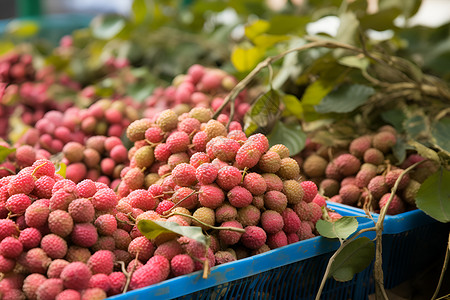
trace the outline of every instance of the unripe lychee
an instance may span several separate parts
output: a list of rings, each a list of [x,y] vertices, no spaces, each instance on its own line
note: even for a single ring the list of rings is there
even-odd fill
[[[259,160],[258,164],[259,170],[260,168],[262,172],[269,173],[275,173],[280,169],[281,165],[281,159],[279,155],[279,154],[274,151],[268,151],[262,155]]]
[[[373,136],[373,138],[372,143],[374,148],[379,149],[381,152],[386,153],[396,144],[397,139],[395,134],[391,132],[387,131],[382,131],[377,133]]]
[[[126,134],[128,138],[131,142],[134,142],[145,139],[145,134],[146,130],[152,126],[152,123],[150,119],[143,118],[145,119],[141,119],[134,121],[127,127]]]

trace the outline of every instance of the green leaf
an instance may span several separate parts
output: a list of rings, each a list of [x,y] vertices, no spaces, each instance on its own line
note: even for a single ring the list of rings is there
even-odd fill
[[[369,97],[375,93],[375,90],[371,87],[359,84],[347,85],[349,84],[345,84],[340,86],[334,91],[325,96],[319,105],[315,106],[317,112],[322,113],[336,112],[337,113],[345,113],[350,112],[362,105],[366,102]]]
[[[406,117],[405,113],[400,109],[391,109],[393,110],[388,110],[381,113],[381,118],[386,122],[390,124],[399,132],[403,132],[403,122],[405,121]]]
[[[195,240],[205,245],[206,245],[207,241],[205,236],[202,231],[201,227],[193,226],[182,226],[177,223],[173,222],[157,221],[143,219],[138,222],[137,226],[139,230],[145,237],[149,239],[153,239],[157,238],[160,234],[169,233],[175,233]]]
[[[146,0],[134,0],[132,6],[132,10],[134,19],[137,24],[141,24],[144,21],[147,14],[147,11]]]
[[[20,38],[27,38],[31,37],[35,35],[39,32],[39,25],[37,22],[29,20],[13,20],[7,24],[6,31],[7,33]]]
[[[450,222],[450,172],[444,168],[442,166],[439,171],[433,174],[422,183],[416,196],[416,203],[417,207],[433,218],[441,222]]]
[[[351,44],[355,44],[355,40],[358,35],[357,34],[359,27],[359,22],[354,12],[344,12],[340,17],[340,24],[336,36],[336,40],[342,42]],[[341,48],[336,50],[337,56],[344,52]]]
[[[95,37],[101,39],[111,39],[118,35],[126,26],[126,22],[124,18],[118,15],[100,15],[92,20],[91,25],[92,32]]]
[[[435,122],[432,126],[432,135],[434,139],[436,144],[443,149],[448,152],[450,152],[450,119],[449,117],[445,117]]]
[[[349,67],[356,68],[363,70],[366,70],[370,63],[369,59],[367,57],[361,56],[346,56],[342,57],[337,60],[339,64]]]
[[[269,141],[270,146],[278,144],[282,144],[286,146],[289,150],[290,155],[292,156],[297,154],[304,148],[306,140],[306,135],[303,131],[301,126],[299,123],[289,124],[285,124],[281,121],[277,121],[274,128],[271,132],[267,137]]]
[[[147,83],[135,83],[137,84],[130,85],[127,89],[127,94],[133,98],[136,102],[142,103],[149,96],[150,96],[154,88],[154,86]]]
[[[4,146],[0,146],[0,163],[4,161],[7,157],[10,154],[16,151],[16,149],[14,148],[9,148]]]
[[[351,217],[345,216],[334,222],[325,221],[321,219],[317,221],[316,227],[320,235],[329,238],[333,238],[346,239],[357,230],[358,226],[358,222],[356,217]]]
[[[251,107],[247,113],[244,118],[244,130],[247,135],[251,134],[259,129],[263,131],[270,131],[275,123],[278,119],[280,114],[280,93],[275,90],[271,90],[259,97]]]
[[[293,115],[294,116],[298,119],[302,119],[303,117],[303,111],[302,104],[299,99],[295,96],[294,95],[284,94],[281,99],[283,103],[285,106],[285,110],[289,115]]]
[[[66,171],[67,165],[65,163],[61,162],[59,162],[55,173],[59,174],[60,175],[65,178],[66,178]]]
[[[423,115],[418,113],[418,114],[413,115],[404,121],[403,125],[406,131],[410,138],[417,138],[423,135],[427,135],[427,130],[426,117]]]
[[[398,137],[396,143],[392,148],[392,151],[395,157],[399,163],[401,163],[405,160],[406,156],[406,150],[409,148],[406,142],[402,137]]]
[[[334,279],[338,281],[348,281],[352,279],[355,274],[360,272],[370,265],[374,258],[375,252],[375,247],[374,243],[369,238],[365,237],[361,237],[356,239],[345,245],[341,252],[337,255],[331,265],[329,277],[333,276]]]
[[[438,154],[433,150],[414,140],[411,140],[407,142],[410,145],[417,151],[419,155],[423,157],[434,161],[438,163],[440,163],[440,160]]]
[[[319,78],[308,86],[305,91],[302,97],[302,103],[305,105],[318,105],[326,95],[330,93],[335,87],[343,81],[347,74],[348,68],[335,63],[324,61],[316,66],[319,70]]]
[[[398,17],[401,12],[401,9],[397,7],[392,7],[383,9],[373,14],[368,15],[368,14],[363,15],[360,19],[361,26],[365,29],[371,29],[379,31],[385,31],[383,30],[393,29],[394,26],[393,21]]]
[[[265,52],[264,50],[258,47],[248,46],[250,47],[245,47],[235,46],[232,52],[231,57],[231,61],[235,68],[240,72],[245,72],[251,70],[261,61],[264,56]]]

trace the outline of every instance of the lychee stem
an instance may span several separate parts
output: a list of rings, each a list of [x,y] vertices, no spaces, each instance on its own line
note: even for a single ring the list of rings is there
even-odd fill
[[[210,272],[209,264],[209,260],[207,259],[205,259],[203,265],[204,265],[203,272],[203,278],[206,279],[207,279]]]
[[[129,285],[131,281],[132,276],[135,270],[136,270],[138,257],[139,255],[139,251],[137,251],[136,256],[134,260],[135,262],[133,266],[131,271],[127,274],[127,279],[126,283],[124,287],[123,293],[126,293],[128,289]]]
[[[176,212],[172,212],[171,214],[166,217],[169,217],[173,215],[178,215],[190,218],[203,225],[212,229],[217,230],[227,230],[234,231],[242,233],[245,233],[245,230],[240,228],[232,227],[218,227],[210,225],[201,221],[194,217],[193,216],[182,213]]]
[[[5,167],[0,167],[0,170],[5,170],[9,172],[13,175],[17,174],[16,173],[10,169]]]
[[[34,178],[35,173],[39,168],[43,167],[46,163],[42,163],[41,165],[35,167],[32,173],[31,174]]]
[[[180,205],[183,201],[187,199],[191,196],[198,193],[198,191],[193,191],[188,195],[186,196],[178,202],[172,207],[166,211],[163,212],[163,215],[167,215],[169,213],[175,208]]]

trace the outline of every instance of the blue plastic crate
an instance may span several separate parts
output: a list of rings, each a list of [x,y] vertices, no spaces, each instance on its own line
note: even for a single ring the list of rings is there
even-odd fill
[[[385,288],[390,289],[400,284],[405,281],[410,280],[425,270],[434,263],[443,263],[444,256],[450,228],[450,224],[443,224],[430,217],[420,210],[417,209],[396,215],[386,215],[384,222],[384,228],[382,238],[382,250],[383,268]],[[366,299],[367,295],[374,292],[373,264],[363,272],[369,272],[369,285],[360,288],[357,295],[361,299]],[[363,210],[361,209],[342,204],[333,203],[331,206],[344,208],[352,211],[356,214],[365,214]],[[379,214],[372,214],[375,221],[379,218]]]
[[[233,262],[211,268],[211,275],[206,279],[202,279],[202,270],[185,276],[178,277],[144,288],[128,292],[110,298],[116,300],[131,299],[135,300],[142,299],[314,299],[319,287],[329,259],[339,246],[339,241],[318,237],[302,241],[264,253]],[[321,299],[360,299],[355,297],[360,286],[367,282],[367,272],[363,272],[356,275],[353,280],[346,282],[338,282],[332,279],[327,280]],[[354,211],[330,205],[330,207],[346,217],[355,215]],[[371,225],[371,221],[365,218],[359,218],[360,223],[359,227],[364,228]]]

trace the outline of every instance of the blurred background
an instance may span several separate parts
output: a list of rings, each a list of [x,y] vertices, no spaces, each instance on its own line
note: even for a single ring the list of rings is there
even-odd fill
[[[20,17],[33,16],[41,14],[49,15],[50,14],[84,14],[93,16],[100,13],[116,13],[126,15],[130,15],[132,1],[124,0],[98,0],[94,1],[86,0],[0,0],[0,19],[16,18]],[[424,0],[421,7],[416,15],[411,21],[411,25],[422,25],[432,27],[436,27],[442,25],[450,20],[450,1],[446,0]],[[286,0],[265,0],[275,8],[285,4]],[[184,0],[182,2],[193,2]]]

